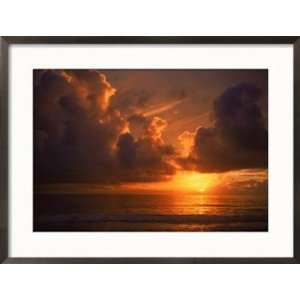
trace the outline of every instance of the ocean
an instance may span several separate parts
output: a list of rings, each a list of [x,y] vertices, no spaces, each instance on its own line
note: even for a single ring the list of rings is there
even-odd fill
[[[65,232],[72,231],[117,231],[121,232],[128,231],[221,231],[268,231],[268,221],[267,196],[225,195],[183,194],[84,194],[48,194],[36,193],[34,197],[34,210],[33,231],[61,231]]]

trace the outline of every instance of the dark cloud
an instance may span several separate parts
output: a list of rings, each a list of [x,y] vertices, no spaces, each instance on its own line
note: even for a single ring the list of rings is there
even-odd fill
[[[155,181],[162,180],[175,173],[175,168],[171,161],[176,156],[175,149],[170,145],[165,144],[162,135],[164,130],[167,126],[167,123],[164,119],[156,117],[149,118],[142,115],[132,115],[129,119],[130,129],[131,133],[127,133],[120,135],[117,146],[118,151],[117,153],[121,169],[127,180],[137,179],[144,181]]]
[[[34,107],[35,169],[35,179],[37,183],[44,182],[74,182],[78,181],[111,182],[122,180],[157,180],[168,174],[172,173],[174,169],[167,161],[167,157],[171,155],[171,147],[164,145],[162,138],[162,131],[166,125],[165,121],[159,118],[149,118],[145,121],[144,132],[139,139],[134,139],[129,133],[129,123],[119,111],[111,105],[112,97],[116,91],[110,84],[104,75],[98,71],[78,70],[52,70],[44,71],[35,70],[34,75]]]
[[[168,124],[168,122],[164,119],[159,117],[153,116],[155,117],[145,117],[144,115],[140,114],[132,114],[128,119],[128,121],[130,125],[130,130],[134,137],[137,138],[148,138],[153,141],[153,143],[163,144],[164,143],[162,135],[163,135],[163,131],[167,128]]]
[[[182,162],[185,167],[190,168],[195,168],[202,172],[222,172],[232,170],[256,168],[267,168],[268,134],[265,125],[265,120],[260,108],[261,90],[255,86],[250,84],[242,83],[228,89],[219,97],[214,101],[214,113],[215,123],[213,127],[201,127],[196,131],[193,148],[188,158]]]
[[[196,101],[198,90],[205,90],[197,85],[205,79],[200,71],[195,73],[185,72],[133,72],[109,71],[104,74],[120,74],[118,92],[102,72],[95,70],[34,70],[34,165],[36,182],[85,182],[154,181],[166,179],[176,171],[174,161],[178,161],[179,153],[166,140],[173,145],[181,131],[179,143],[187,148],[181,152],[187,152],[193,144],[193,149],[187,159],[179,159],[184,169],[197,169],[203,172],[221,172],[231,170],[250,168],[265,168],[267,163],[267,132],[265,128],[266,114],[262,115],[261,90],[254,84],[241,84],[228,89],[214,101],[213,114],[213,125],[209,127],[202,127],[191,133],[190,128],[185,128],[187,122],[204,110],[202,101]],[[198,126],[200,122],[198,116],[193,122]],[[186,121],[181,123],[180,118]]]
[[[118,150],[117,154],[123,179],[127,181],[159,181],[165,179],[174,174],[176,170],[169,159],[171,159],[175,154],[174,148],[172,146],[153,141],[150,137],[146,137],[136,140],[133,137],[130,133],[126,133],[121,135],[117,144]]]
[[[128,119],[128,121],[130,125],[130,130],[133,137],[138,138],[142,137],[144,134],[147,126],[150,120],[143,115],[134,113],[136,114],[132,114]]]

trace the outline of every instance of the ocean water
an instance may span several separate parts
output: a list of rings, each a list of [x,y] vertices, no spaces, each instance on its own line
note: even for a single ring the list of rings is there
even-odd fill
[[[268,231],[267,197],[236,195],[217,196],[198,194],[94,194],[45,194],[37,193],[34,197],[34,231]]]

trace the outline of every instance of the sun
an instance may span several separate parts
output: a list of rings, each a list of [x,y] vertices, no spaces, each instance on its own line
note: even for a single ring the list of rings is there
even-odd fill
[[[203,174],[198,172],[192,171],[179,171],[173,178],[170,182],[169,184],[173,187],[174,190],[176,190],[184,192],[196,192],[201,193],[208,192],[211,187],[215,184],[216,179],[214,175],[215,174]]]

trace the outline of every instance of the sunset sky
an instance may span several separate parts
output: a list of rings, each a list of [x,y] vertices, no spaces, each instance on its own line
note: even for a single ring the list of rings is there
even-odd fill
[[[268,75],[267,70],[104,70],[34,70],[34,172],[36,188],[46,192],[74,193],[83,191],[87,193],[160,193],[179,192],[237,194],[265,194],[267,181],[267,160],[268,144],[267,121],[267,99]]]

